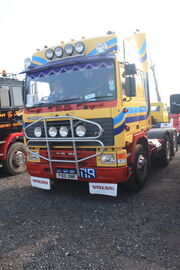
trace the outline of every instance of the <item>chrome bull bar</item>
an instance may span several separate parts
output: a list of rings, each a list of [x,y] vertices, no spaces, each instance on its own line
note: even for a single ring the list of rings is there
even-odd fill
[[[84,119],[70,115],[65,116],[45,117],[39,119],[25,127],[24,130],[25,135],[28,140],[27,145],[27,150],[34,155],[38,157],[46,160],[49,162],[50,170],[51,174],[53,174],[52,166],[52,162],[56,162],[71,163],[75,163],[77,172],[77,175],[80,176],[80,174],[79,163],[86,160],[100,155],[104,152],[105,148],[105,147],[102,141],[98,140],[99,137],[103,134],[103,130],[101,126],[97,123],[89,120]],[[51,158],[51,154],[49,142],[72,142],[72,145],[74,153],[74,160],[59,160],[61,159],[56,160]],[[66,119],[70,121],[70,123],[71,137],[63,138],[65,137],[53,138],[48,136],[47,122],[51,120],[55,120],[60,119],[58,120]],[[99,129],[98,135],[93,137],[75,137],[74,132],[74,128],[79,124],[74,125],[73,120],[79,120],[80,122],[84,122],[89,123],[98,127]],[[101,148],[98,153],[88,156],[84,158],[78,159],[77,152],[77,148],[76,143],[79,142],[94,142],[99,144]],[[43,124],[45,135],[46,136],[38,138],[36,137],[29,137],[27,134],[27,129],[36,124],[40,122],[43,122]],[[48,158],[37,153],[32,151],[29,147],[29,144],[33,142],[46,142],[47,151],[48,155]]]

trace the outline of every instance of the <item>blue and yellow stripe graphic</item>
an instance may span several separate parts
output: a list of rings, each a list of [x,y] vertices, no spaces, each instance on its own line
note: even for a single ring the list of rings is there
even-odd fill
[[[124,130],[127,123],[132,123],[134,122],[146,120],[148,117],[148,112],[145,106],[141,106],[143,107],[128,107],[128,112],[121,111],[119,115],[118,115],[113,119],[114,127],[114,135],[116,135],[120,134]],[[146,114],[134,116],[128,116],[129,114],[133,114],[136,113],[146,113]],[[120,123],[121,123],[117,128],[116,126]],[[125,116],[126,114],[126,118]]]

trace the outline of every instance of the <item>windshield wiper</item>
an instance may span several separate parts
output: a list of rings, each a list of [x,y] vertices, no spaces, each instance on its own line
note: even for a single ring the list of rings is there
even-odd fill
[[[77,98],[72,98],[70,99],[62,99],[64,100],[60,99],[54,101],[54,103],[64,104],[63,103],[65,102],[72,101],[78,101],[83,99]]]
[[[27,108],[34,108],[46,106],[50,106],[54,104],[52,102],[50,103],[41,102],[39,103],[34,105]]]
[[[92,101],[96,101],[96,100],[108,97],[109,98],[115,96],[112,94],[110,95],[106,95],[102,96],[92,97],[85,99],[84,99],[79,103],[77,104],[81,104],[92,100]]]

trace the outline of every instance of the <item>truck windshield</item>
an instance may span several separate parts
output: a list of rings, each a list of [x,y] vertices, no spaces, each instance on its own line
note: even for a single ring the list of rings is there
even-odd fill
[[[18,109],[18,108],[22,109],[23,105],[22,87],[22,83],[18,83],[14,84],[10,83],[9,84],[8,86],[8,82],[6,83],[0,83],[0,109]]]
[[[63,104],[74,103],[107,101],[116,99],[116,90],[115,69],[113,60],[106,60],[104,61],[97,61],[67,65],[62,66],[54,68],[49,68],[45,70],[38,71],[27,75],[26,82],[26,92],[27,94],[26,107],[30,107],[45,106],[49,104]]]

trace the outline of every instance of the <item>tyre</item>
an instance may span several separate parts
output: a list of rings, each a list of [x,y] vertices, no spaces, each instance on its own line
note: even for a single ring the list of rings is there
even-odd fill
[[[16,142],[16,143],[11,144],[8,150],[7,154],[6,159],[3,163],[3,167],[4,171],[10,175],[13,175],[21,173],[25,171],[26,171],[26,152],[24,144],[20,142]]]
[[[171,155],[172,143],[171,144],[170,139],[168,135],[166,135],[164,139],[163,147],[160,153],[159,159],[157,160],[159,160],[159,164],[163,166],[167,166],[169,163],[171,159]]]
[[[178,142],[179,145],[180,143],[180,134],[178,137],[177,143]]]
[[[135,157],[132,169],[133,172],[127,182],[123,183],[123,188],[124,188],[129,191],[139,191],[144,187],[147,176],[148,170],[148,165],[147,152],[143,145],[139,144],[136,145],[135,153]]]

